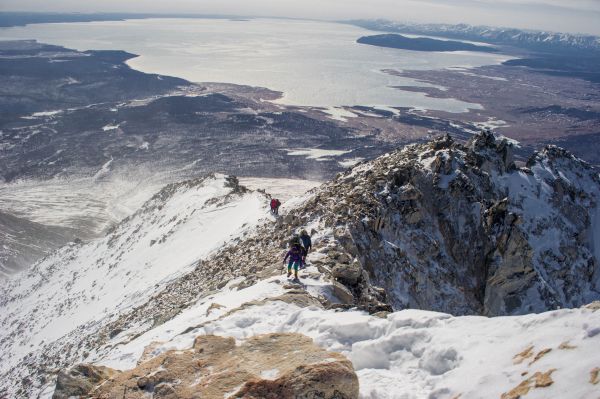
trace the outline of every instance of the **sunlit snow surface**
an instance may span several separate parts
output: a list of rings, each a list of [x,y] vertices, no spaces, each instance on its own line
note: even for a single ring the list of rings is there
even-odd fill
[[[238,20],[212,19],[148,19],[104,22],[37,24],[0,30],[0,40],[33,39],[80,50],[124,50],[141,56],[127,62],[134,68],[146,72],[180,77],[193,82],[222,82],[263,87],[282,92],[281,103],[295,105],[330,107],[359,105],[408,107],[463,112],[470,108],[481,108],[476,104],[471,104],[452,99],[431,98],[422,93],[400,91],[392,86],[429,86],[416,80],[389,75],[382,70],[431,70],[449,68],[468,68],[501,63],[507,59],[505,55],[469,52],[417,52],[357,44],[356,39],[374,32],[350,25],[313,21],[265,19]]]
[[[154,356],[171,349],[183,349],[191,347],[195,337],[204,334],[234,336],[239,342],[258,334],[277,332],[297,332],[309,336],[320,346],[346,355],[353,363],[359,377],[361,398],[384,399],[456,398],[497,398],[536,372],[545,372],[556,367],[552,375],[555,384],[544,389],[532,390],[528,398],[593,398],[594,386],[588,382],[591,370],[597,366],[598,356],[594,354],[600,344],[600,312],[586,309],[564,310],[523,316],[490,318],[474,316],[454,317],[446,314],[419,310],[407,310],[396,312],[383,319],[357,311],[338,312],[314,307],[304,308],[278,301],[244,308],[235,312],[230,312],[244,303],[281,295],[286,281],[284,276],[271,278],[239,291],[228,287],[238,282],[233,281],[219,293],[203,299],[170,321],[123,345],[117,345],[124,337],[116,337],[105,349],[93,355],[99,364],[122,369],[133,368],[146,346],[153,342],[163,342],[152,349]],[[302,282],[311,295],[331,296],[331,287],[321,279],[303,278]],[[514,356],[533,345],[532,356],[520,362]],[[546,348],[552,350],[533,363],[534,356]],[[222,305],[217,309],[209,309],[212,304]],[[308,267],[308,272],[315,273],[317,268]],[[201,326],[189,331],[189,326]]]
[[[109,235],[86,244],[66,246],[46,258],[27,271],[13,277],[1,286],[4,301],[0,314],[0,325],[27,325],[26,331],[19,332],[17,341],[5,340],[11,331],[0,331],[0,351],[3,355],[0,364],[0,373],[6,372],[25,355],[46,343],[56,340],[80,326],[93,324],[146,301],[170,281],[195,268],[198,261],[268,216],[266,197],[253,191],[220,204],[219,200],[231,192],[221,175],[194,185],[179,185],[173,190],[152,198],[137,212],[117,226]]]
[[[352,151],[338,150],[327,150],[315,148],[307,148],[303,149],[288,150],[288,155],[295,156],[304,156],[308,159],[322,160],[326,160],[333,156],[341,156]]]

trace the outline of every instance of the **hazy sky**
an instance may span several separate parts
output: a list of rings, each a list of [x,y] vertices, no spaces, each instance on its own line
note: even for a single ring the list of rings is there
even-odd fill
[[[257,16],[281,16],[286,17],[328,19],[371,18],[384,18],[402,21],[459,23],[481,24],[558,31],[600,34],[600,0],[171,0],[167,1],[147,0],[12,0],[0,0],[0,10],[5,11],[105,12],[110,11],[129,12],[225,14]]]

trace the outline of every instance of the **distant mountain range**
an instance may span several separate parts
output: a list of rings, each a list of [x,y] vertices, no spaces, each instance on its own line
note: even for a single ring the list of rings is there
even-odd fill
[[[484,26],[475,26],[464,24],[453,25],[447,24],[418,24],[397,22],[379,19],[380,20],[354,20],[346,22],[368,29],[378,31],[440,36],[461,40],[482,41],[493,44],[513,46],[537,51],[566,52],[592,52],[596,55],[600,54],[600,38],[592,35],[581,35],[564,33],[546,32]]]

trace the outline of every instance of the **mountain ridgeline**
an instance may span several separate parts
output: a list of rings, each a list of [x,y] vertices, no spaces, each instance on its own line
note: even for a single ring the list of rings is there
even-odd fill
[[[486,26],[476,26],[465,24],[425,24],[403,23],[380,19],[378,20],[354,20],[349,23],[368,29],[377,31],[423,35],[440,36],[458,40],[481,41],[497,45],[503,45],[519,47],[535,51],[552,52],[593,53],[600,54],[600,43],[597,36],[591,35],[580,35],[564,33],[548,32]]]
[[[515,49],[526,50],[527,54],[505,61],[504,66],[523,66],[537,72],[553,76],[579,78],[596,83],[600,82],[600,74],[597,67],[600,61],[600,38],[593,35],[580,35],[564,33],[533,31],[509,28],[501,28],[485,26],[475,26],[464,24],[453,25],[447,24],[410,24],[384,20],[355,20],[348,23],[379,32],[390,32],[386,34],[371,36],[359,39],[369,44],[412,50],[429,51],[455,51],[459,50],[476,51],[496,51],[497,47],[512,53]],[[408,34],[441,37],[455,40],[488,43],[493,46],[479,46],[462,42],[451,42],[441,43],[424,40],[420,42],[404,37],[398,34]],[[480,48],[460,48],[464,46],[472,46]]]

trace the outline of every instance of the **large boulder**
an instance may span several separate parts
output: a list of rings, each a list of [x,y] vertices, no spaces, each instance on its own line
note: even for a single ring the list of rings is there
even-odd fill
[[[155,398],[193,398],[220,399],[224,398],[331,399],[357,399],[359,390],[358,378],[350,361],[340,354],[327,351],[315,345],[310,338],[300,334],[281,334],[277,333],[252,337],[238,346],[233,338],[214,336],[200,336],[196,338],[193,348],[181,351],[169,351],[139,364],[136,368],[122,372],[112,372],[102,380],[93,375],[91,379],[82,378],[80,390],[61,391],[76,396],[90,396],[96,398],[145,398],[151,396]]]
[[[362,273],[362,269],[360,263],[357,261],[347,264],[337,263],[332,269],[332,276],[345,284],[351,285],[355,285],[360,277]]]

